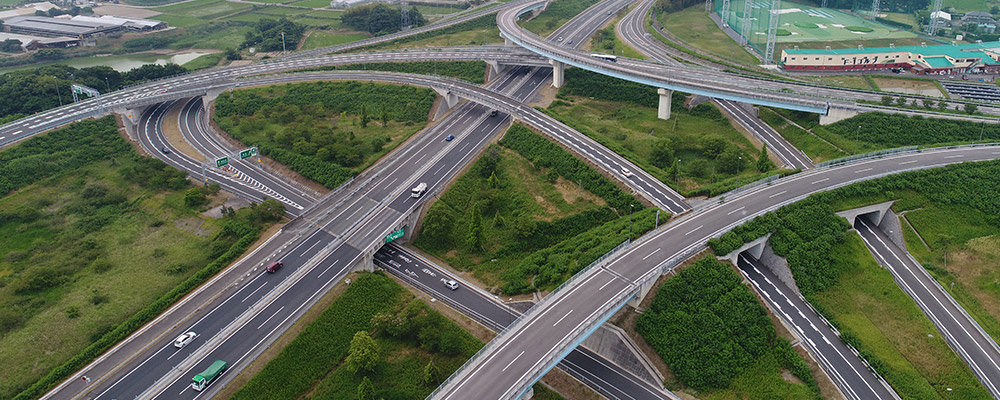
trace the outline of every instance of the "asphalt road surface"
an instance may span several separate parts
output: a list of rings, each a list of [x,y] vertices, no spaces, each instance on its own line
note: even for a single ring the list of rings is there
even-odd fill
[[[857,218],[854,226],[878,262],[890,270],[898,285],[913,299],[945,337],[948,342],[965,361],[987,390],[996,398],[1000,398],[1000,349],[995,342],[956,302],[936,280],[903,249],[899,248],[876,226],[862,216]]]

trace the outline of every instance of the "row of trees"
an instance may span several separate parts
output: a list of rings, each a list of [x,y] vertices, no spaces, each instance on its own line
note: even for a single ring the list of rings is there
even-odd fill
[[[53,108],[73,101],[69,86],[74,83],[90,86],[102,92],[116,90],[123,86],[187,72],[184,68],[174,64],[161,65],[147,64],[123,73],[106,66],[97,66],[80,69],[62,65],[52,65],[29,70],[14,71],[0,75],[0,98],[0,117],[16,114],[30,114]]]
[[[927,145],[939,143],[965,142],[1000,138],[1000,125],[936,118],[879,113],[864,113],[857,116],[826,126],[827,130],[848,139],[857,139],[861,141],[876,144],[882,147],[894,147],[916,145]]]
[[[277,20],[266,18],[262,18],[254,25],[253,30],[246,32],[244,42],[240,44],[240,48],[246,48],[255,47],[258,52],[281,51],[286,48],[292,50],[296,49],[305,31],[305,26],[294,22],[284,17]]]
[[[920,104],[926,109],[931,109],[936,107],[939,111],[945,111],[949,104],[943,100],[936,102],[931,99],[922,99]],[[907,105],[906,98],[901,96],[895,99],[891,96],[882,96],[881,100],[881,104],[885,106],[890,106],[894,104],[902,107]],[[971,115],[978,111],[978,106],[970,103],[966,103],[962,106],[962,110]],[[910,105],[912,107],[919,107],[916,99],[913,99]],[[956,110],[959,110],[958,106],[956,106]]]
[[[375,3],[352,7],[344,11],[340,18],[343,24],[356,30],[368,32],[374,35],[379,36],[397,32],[402,29],[401,25],[402,21],[400,8],[391,7],[382,3]],[[412,27],[418,27],[423,25],[427,22],[416,6],[412,6],[408,12],[409,21]]]

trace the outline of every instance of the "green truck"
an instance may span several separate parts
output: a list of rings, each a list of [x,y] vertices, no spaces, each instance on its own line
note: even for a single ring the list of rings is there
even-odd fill
[[[191,388],[197,391],[201,391],[206,387],[224,372],[228,366],[227,362],[221,360],[217,360],[201,373],[194,376]]]

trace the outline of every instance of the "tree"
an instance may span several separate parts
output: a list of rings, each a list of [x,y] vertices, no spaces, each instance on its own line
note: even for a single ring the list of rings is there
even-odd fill
[[[371,119],[367,112],[366,107],[364,104],[362,104],[360,120],[360,125],[362,128],[366,127],[370,120]]]
[[[893,99],[891,96],[882,96],[881,99],[881,104],[885,106],[891,106]]]
[[[674,159],[674,152],[671,145],[671,141],[665,137],[654,142],[651,147],[651,155],[650,155],[652,163],[658,167],[663,168],[670,164]]]
[[[940,111],[944,111],[947,108],[948,104],[943,100],[938,102],[937,106]]]
[[[428,386],[435,386],[438,382],[438,376],[440,376],[440,371],[438,367],[433,363],[433,360],[430,360],[424,369],[423,379],[423,383]]]
[[[730,145],[718,158],[718,165],[720,170],[732,174],[736,174],[742,170],[744,163],[748,160],[742,149],[734,145]]]
[[[931,109],[934,105],[935,101],[934,101],[931,99],[924,99],[922,100],[924,108]]]
[[[765,143],[762,147],[757,163],[756,167],[759,172],[766,172],[774,168],[775,166],[769,158],[767,154],[767,144]]]
[[[679,173],[678,169],[679,167],[678,162],[679,164],[679,159],[674,159],[670,167],[667,171],[667,179],[674,179],[675,183],[679,181],[678,173]]]
[[[243,58],[242,57],[240,53],[234,48],[227,48],[223,53],[226,59],[231,61],[235,60],[239,60]]]
[[[366,375],[358,387],[358,400],[375,400],[375,389],[373,384],[369,378]]]
[[[898,106],[905,106],[906,102],[906,100],[905,98],[901,96],[896,99],[896,102]]]
[[[469,228],[465,243],[471,248],[477,250],[481,248],[484,239],[480,213],[478,207],[473,207],[469,212]]]
[[[964,110],[966,113],[971,115],[975,113],[978,109],[978,108],[975,104],[971,104],[967,103],[964,106]]]
[[[184,201],[186,206],[191,207],[196,207],[201,205],[206,202],[206,197],[204,193],[198,188],[190,188],[185,192]]]
[[[378,345],[366,331],[358,331],[354,336],[350,344],[349,354],[346,360],[349,368],[356,373],[361,370],[370,372],[374,370],[378,363],[380,358],[380,353]]]

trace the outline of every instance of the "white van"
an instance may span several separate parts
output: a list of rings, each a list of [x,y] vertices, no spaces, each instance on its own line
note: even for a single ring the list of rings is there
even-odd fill
[[[411,197],[415,198],[419,198],[425,192],[427,188],[427,184],[422,182],[412,189],[411,193]]]

